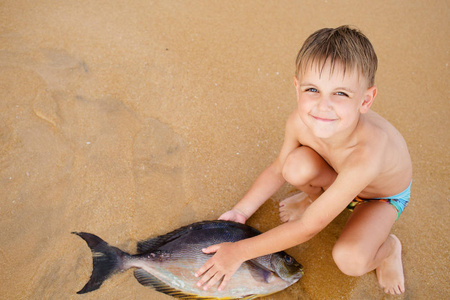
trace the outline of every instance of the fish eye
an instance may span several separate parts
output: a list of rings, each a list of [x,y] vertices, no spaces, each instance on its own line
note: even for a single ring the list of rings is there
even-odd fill
[[[292,257],[288,256],[285,256],[284,261],[285,259],[285,262],[289,265],[293,264],[293,260],[294,261]]]

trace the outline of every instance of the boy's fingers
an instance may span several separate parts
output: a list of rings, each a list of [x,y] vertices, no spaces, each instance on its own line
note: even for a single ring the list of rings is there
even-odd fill
[[[205,285],[203,289],[206,291],[207,290],[217,283],[219,281],[220,281],[223,276],[221,273],[216,272],[209,280],[206,285]]]
[[[195,273],[195,277],[199,277],[200,276],[207,271],[213,266],[211,259],[208,260],[208,261],[204,263],[204,265]],[[206,254],[214,253],[220,248],[220,244],[216,244],[202,249],[202,252]]]
[[[217,251],[220,247],[220,245],[216,244],[217,245],[213,245],[206,248],[203,248],[202,251],[203,253],[208,254],[217,252]]]
[[[197,283],[197,286],[200,287],[207,281],[207,277],[206,274],[204,275],[203,276]]]
[[[232,278],[229,276],[224,276],[222,281],[219,287],[218,286],[218,291],[222,291],[226,286],[230,280]]]
[[[205,273],[207,271],[212,267],[212,265],[209,260],[195,273],[195,277],[198,277]]]
[[[207,282],[209,284],[216,272],[216,271],[212,269],[214,268],[210,268],[206,273],[204,273],[201,279],[197,282],[197,286],[200,287]],[[208,288],[206,284],[203,289],[206,290]]]

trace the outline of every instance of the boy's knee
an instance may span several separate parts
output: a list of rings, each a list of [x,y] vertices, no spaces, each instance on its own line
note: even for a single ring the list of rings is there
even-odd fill
[[[294,186],[302,186],[307,184],[315,177],[318,170],[314,163],[315,160],[313,156],[319,156],[313,150],[307,147],[302,146],[292,151],[287,157],[282,170],[282,174],[285,180],[289,183]]]
[[[334,260],[339,269],[345,274],[351,276],[360,276],[364,275],[367,271],[367,267],[368,261],[364,254],[360,251],[358,251],[358,246],[351,247],[343,245],[336,245],[333,249],[332,254]]]

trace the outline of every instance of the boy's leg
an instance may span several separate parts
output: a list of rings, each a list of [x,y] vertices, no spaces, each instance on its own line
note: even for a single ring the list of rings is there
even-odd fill
[[[280,217],[281,221],[285,222],[297,219],[301,216],[306,208],[316,199],[333,183],[336,178],[337,174],[322,157],[309,147],[303,146],[292,151],[287,158],[282,171],[286,181],[305,193],[299,193],[280,202]]]
[[[337,265],[343,273],[353,276],[360,276],[375,269],[379,283],[386,293],[395,294],[400,294],[405,291],[403,269],[401,258],[401,244],[397,237],[389,234],[392,227],[397,217],[397,213],[394,207],[386,202],[370,201],[357,206],[348,221],[342,233],[333,249],[333,257]]]

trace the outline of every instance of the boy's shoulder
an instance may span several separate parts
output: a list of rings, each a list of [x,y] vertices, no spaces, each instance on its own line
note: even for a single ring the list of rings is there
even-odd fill
[[[306,133],[307,129],[306,125],[304,124],[299,115],[297,110],[293,110],[288,117],[286,124],[286,129],[297,133],[298,134]]]
[[[361,116],[361,120],[358,125],[357,130],[358,130],[357,135],[359,140],[364,144],[384,146],[384,143],[398,139],[403,140],[402,136],[396,128],[387,120],[375,112],[371,110],[365,114]]]
[[[407,148],[403,137],[397,129],[387,120],[375,112],[371,110],[362,115],[355,131],[353,144],[349,144],[351,150],[345,156],[345,161],[349,167],[366,168],[370,168],[374,170],[378,170],[388,168],[393,165],[397,159]]]
[[[393,126],[389,122],[374,112],[370,112],[365,115],[362,115],[361,122],[359,122],[355,129],[357,133],[357,139],[364,143],[373,141],[373,139],[381,139],[386,138],[386,132],[392,131],[388,128]],[[313,132],[308,127],[302,120],[295,109],[288,117],[286,124],[286,130],[291,132],[291,136],[295,136],[302,145],[308,145],[310,143],[321,139],[314,136]]]
[[[392,142],[395,144],[398,139],[399,143],[404,141],[402,136],[396,128],[387,120],[372,110],[370,110],[366,113],[361,115],[360,121],[355,129],[356,144],[353,145],[357,148],[365,148],[369,145],[370,150],[376,151],[376,149],[380,149],[385,147],[387,143]],[[292,138],[297,138],[300,144],[311,146],[310,143],[313,143],[320,138],[316,138],[301,119],[296,109],[288,116],[286,124],[286,130]]]

